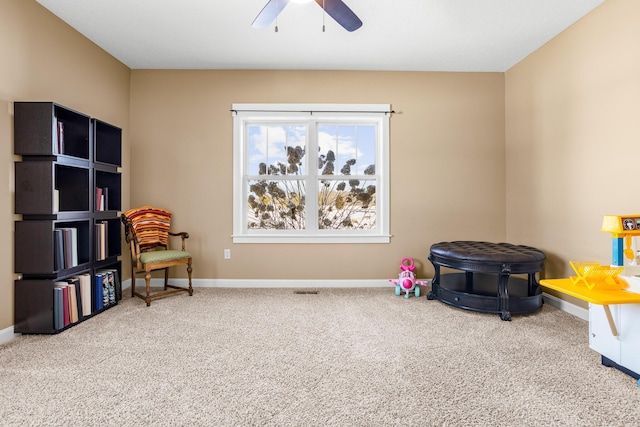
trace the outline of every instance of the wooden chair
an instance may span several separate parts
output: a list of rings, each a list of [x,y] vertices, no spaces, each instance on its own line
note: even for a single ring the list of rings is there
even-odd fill
[[[150,206],[131,209],[121,215],[121,219],[124,225],[126,242],[129,243],[132,258],[131,269],[132,282],[131,286],[132,296],[137,296],[145,300],[148,307],[153,299],[180,292],[188,292],[191,297],[193,293],[192,282],[192,256],[185,248],[185,241],[190,235],[185,232],[174,233],[170,232],[171,212],[161,208]],[[169,266],[187,265],[188,287],[172,285],[168,284]],[[162,291],[151,292],[151,271],[164,269],[164,287]],[[136,274],[144,273],[146,285],[146,294],[138,292],[135,286]],[[182,250],[169,250],[169,236],[180,236],[182,243]]]

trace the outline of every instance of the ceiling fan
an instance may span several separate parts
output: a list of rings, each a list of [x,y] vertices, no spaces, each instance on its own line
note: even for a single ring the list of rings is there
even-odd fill
[[[355,31],[362,26],[362,22],[352,10],[341,0],[315,0],[316,3],[339,24],[349,32]],[[271,24],[290,1],[298,3],[307,2],[300,0],[269,0],[253,22],[251,27],[258,28],[266,28]]]

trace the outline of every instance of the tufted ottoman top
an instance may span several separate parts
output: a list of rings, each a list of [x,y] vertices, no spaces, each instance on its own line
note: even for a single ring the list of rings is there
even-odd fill
[[[509,263],[531,262],[544,261],[546,257],[544,252],[532,247],[507,243],[496,243],[477,241],[455,241],[451,242],[443,242],[431,245],[431,252],[438,255],[453,258],[474,261],[479,261]]]
[[[430,251],[430,259],[444,265],[455,267],[467,267],[472,270],[484,270],[483,265],[488,267],[508,264],[515,267],[520,265],[522,272],[541,271],[546,256],[544,252],[532,247],[507,243],[497,243],[477,241],[455,241],[432,244]]]

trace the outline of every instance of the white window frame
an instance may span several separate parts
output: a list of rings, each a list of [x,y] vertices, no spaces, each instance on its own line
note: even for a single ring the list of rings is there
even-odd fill
[[[389,119],[392,111],[389,104],[232,104],[233,126],[233,243],[389,243],[390,238],[389,229]],[[246,147],[245,135],[247,123],[268,121],[314,123],[309,129],[308,133],[316,132],[315,128],[317,121],[337,123],[344,122],[351,123],[361,121],[376,122],[378,134],[376,158],[376,174],[379,179],[376,189],[376,228],[368,230],[341,229],[337,230],[317,230],[317,223],[312,223],[314,215],[307,216],[307,230],[261,230],[249,229],[247,225],[248,197],[248,189],[245,180],[247,174]],[[310,177],[308,182],[317,182],[319,176],[313,163],[312,156],[306,155],[307,170]],[[317,186],[313,183],[307,194],[317,194]]]

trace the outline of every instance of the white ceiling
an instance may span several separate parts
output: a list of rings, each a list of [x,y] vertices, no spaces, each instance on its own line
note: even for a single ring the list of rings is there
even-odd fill
[[[251,24],[268,0],[36,0],[41,4],[131,69],[277,69],[451,71],[505,71],[601,4],[605,0],[343,0],[363,20],[363,26],[354,32],[347,32],[328,16],[324,17],[327,31],[322,33],[324,11],[314,2],[307,4],[288,4],[278,18],[278,33],[273,26],[266,29],[253,29]]]

